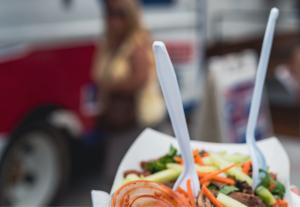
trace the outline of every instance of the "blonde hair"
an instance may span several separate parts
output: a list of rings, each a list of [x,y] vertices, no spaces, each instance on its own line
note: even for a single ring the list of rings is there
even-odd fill
[[[105,0],[105,9],[108,10],[110,5],[108,4],[112,3],[116,3],[120,4],[122,9],[125,11],[126,15],[125,19],[127,27],[126,29],[125,36],[127,37],[137,31],[143,30],[143,28],[140,19],[141,15],[140,14],[140,6],[138,1],[136,0]],[[108,49],[109,50],[112,45],[116,42],[117,42],[117,38],[115,32],[111,30],[108,26],[107,19],[106,20],[106,31],[105,35],[106,41],[106,49]]]

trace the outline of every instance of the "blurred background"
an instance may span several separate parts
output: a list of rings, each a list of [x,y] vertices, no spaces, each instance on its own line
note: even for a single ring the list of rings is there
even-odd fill
[[[291,159],[292,183],[299,186],[300,160],[300,103],[299,95],[300,73],[300,0],[209,0],[140,0],[138,4],[133,0],[55,0],[0,0],[0,191],[0,204],[35,206],[51,205],[72,206],[91,205],[90,193],[92,189],[109,191],[119,162],[137,136],[148,126],[165,133],[173,134],[157,85],[151,48],[152,40],[161,40],[165,42],[175,68],[192,137],[197,140],[243,143],[245,138],[245,130],[253,86],[253,82],[264,32],[270,8],[276,6],[281,10],[271,55],[262,107],[256,131],[257,139],[275,136],[280,139]]]

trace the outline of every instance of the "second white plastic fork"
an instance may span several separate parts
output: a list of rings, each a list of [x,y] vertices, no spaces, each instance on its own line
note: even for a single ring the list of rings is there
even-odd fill
[[[191,182],[193,193],[196,198],[200,190],[200,185],[195,166],[190,145],[190,139],[189,135],[186,121],[184,113],[182,101],[177,80],[174,69],[167,51],[165,46],[163,42],[154,42],[153,47],[156,63],[157,73],[158,77],[164,97],[167,108],[178,143],[180,150],[184,163],[184,169],[182,173],[176,182],[173,188],[175,191],[179,186],[187,190],[186,185],[188,180],[192,181]]]
[[[272,8],[266,29],[262,48],[258,66],[255,83],[253,95],[251,103],[249,118],[247,126],[246,137],[246,141],[249,147],[251,157],[253,164],[253,187],[255,188],[260,183],[260,179],[259,170],[267,170],[265,158],[261,151],[258,147],[256,143],[255,136],[255,130],[258,119],[259,111],[265,79],[272,45],[275,28],[277,17],[278,19],[279,11],[277,8]]]

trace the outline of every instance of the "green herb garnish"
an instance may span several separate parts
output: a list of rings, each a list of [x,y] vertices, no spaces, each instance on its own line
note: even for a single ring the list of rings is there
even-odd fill
[[[158,159],[157,160],[151,161],[145,164],[145,169],[152,173],[158,172],[163,170],[167,169],[166,165],[169,163],[175,163],[174,157],[177,155],[177,149],[171,145],[168,154]]]
[[[286,191],[285,186],[280,182],[274,179],[269,172],[262,170],[260,170],[260,174],[261,173],[263,177],[261,182],[259,186],[263,186],[269,190],[273,195],[278,197],[279,198],[283,199],[284,196]]]
[[[208,189],[210,190],[214,190],[218,191],[219,190],[217,186],[215,184],[211,183],[210,185],[209,183]]]

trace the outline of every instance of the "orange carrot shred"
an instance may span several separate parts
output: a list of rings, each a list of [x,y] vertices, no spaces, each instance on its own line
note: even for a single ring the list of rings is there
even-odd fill
[[[199,176],[200,178],[208,175],[210,173],[201,172],[197,171],[198,178]]]
[[[202,185],[207,187],[208,185],[209,187],[210,182],[208,181],[202,184]]]
[[[195,158],[195,163],[201,165],[205,164],[204,163],[202,159],[198,153],[196,156],[195,154],[194,160]]]
[[[182,196],[182,198],[187,200],[190,205],[187,207],[197,207],[195,206],[196,205],[192,206],[192,201],[189,194],[182,188],[179,186],[176,190],[177,193],[181,196]]]
[[[175,162],[177,162],[179,164],[183,164],[183,161],[181,157],[177,156],[174,157]]]
[[[205,183],[205,182],[210,180],[217,176],[218,175],[227,171],[232,168],[236,166],[236,164],[231,164],[233,165],[230,165],[222,169],[214,171],[205,176],[201,179],[201,183]]]
[[[288,207],[288,203],[284,200],[280,199],[278,199],[276,203],[276,204],[272,205],[274,206],[279,207]]]
[[[187,193],[184,189],[179,186],[176,190],[176,192],[180,193],[181,194],[186,197],[189,197]]]
[[[212,180],[217,182],[226,184],[231,185],[235,185],[235,183],[236,183],[234,179],[229,178],[220,176],[216,176],[212,178]],[[202,178],[209,175],[211,173],[203,173],[198,171],[197,173],[200,180],[202,179],[200,178]]]
[[[196,205],[195,204],[195,200],[193,194],[191,183],[191,181],[189,178],[187,181],[187,192],[191,201],[192,206],[195,207]]]
[[[200,151],[199,150],[199,149],[194,149],[193,152],[193,156],[197,155],[197,153],[198,155]]]
[[[234,179],[224,177],[220,176],[215,176],[212,180],[217,182],[226,184],[231,185],[235,185],[235,183],[236,183]]]
[[[204,153],[202,157],[208,157],[209,155],[209,153],[205,152]]]
[[[202,191],[205,196],[215,205],[213,206],[219,207],[223,207],[223,206],[216,198],[213,194],[214,193],[210,192],[206,185],[203,185],[202,187]]]
[[[196,164],[203,165],[204,163],[199,153],[201,152],[197,149],[196,149],[194,150],[193,151],[194,160]]]
[[[243,165],[242,168],[242,169],[245,174],[249,175],[252,164],[251,160],[246,161]]]

